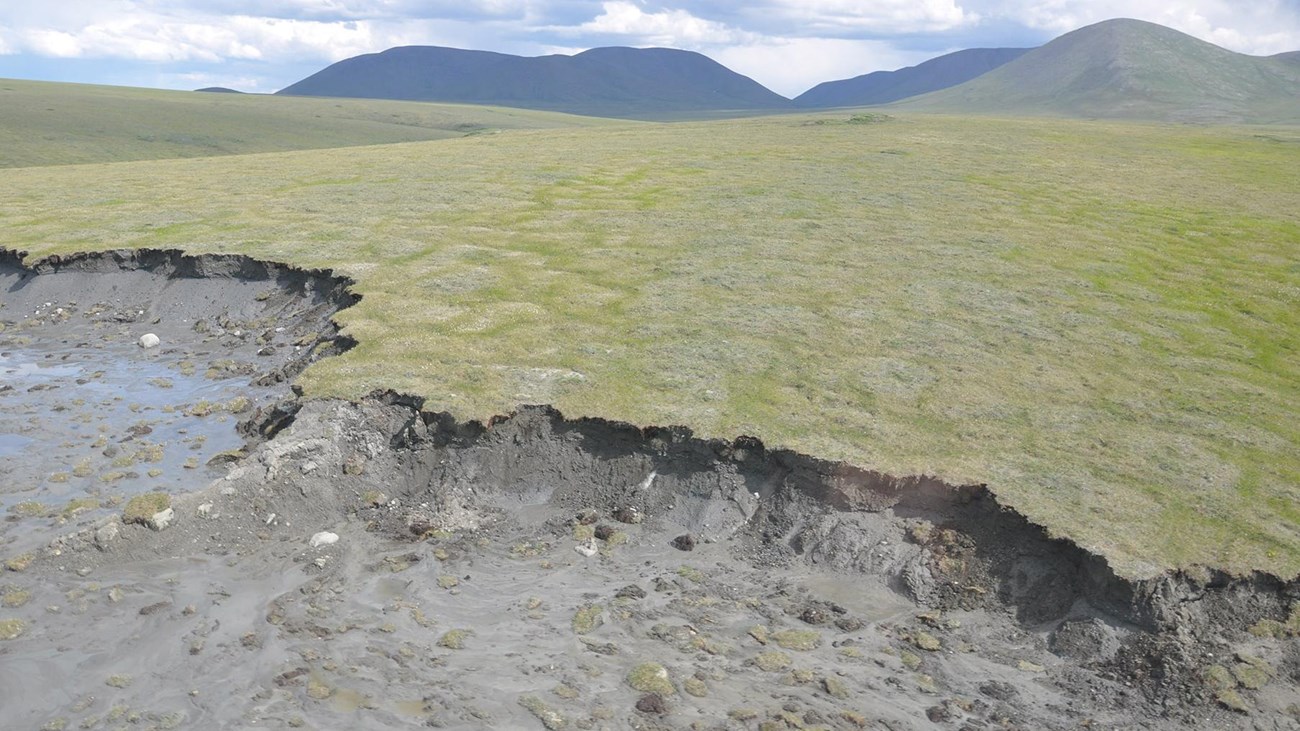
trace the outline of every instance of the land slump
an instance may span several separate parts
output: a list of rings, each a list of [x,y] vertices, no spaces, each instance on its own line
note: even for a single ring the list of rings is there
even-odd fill
[[[286,389],[287,378],[312,360],[347,347],[328,317],[357,299],[344,279],[239,257],[188,257],[176,252],[108,252],[24,264],[11,253],[0,266],[8,356],[37,348],[44,331],[80,343],[97,332],[113,343],[96,357],[139,359],[146,326],[179,359],[242,363],[281,357],[251,371],[237,365],[243,387],[268,387],[224,426],[246,441],[236,454],[161,490],[140,475],[87,486],[100,510],[10,518],[6,534],[28,524],[25,552],[1,533],[8,569],[0,580],[0,707],[19,726],[115,727],[520,728],[944,728],[1211,727],[1288,728],[1300,727],[1300,582],[1259,574],[1237,576],[1202,568],[1135,580],[1116,575],[1104,559],[1029,522],[981,485],[954,486],[924,477],[897,477],[766,446],[756,439],[703,440],[684,427],[642,427],[530,406],[485,423],[460,421],[409,396],[382,391],[355,402],[303,399]],[[107,432],[158,426],[145,406]],[[114,502],[106,489],[148,499]],[[21,458],[31,446],[15,442],[7,448]]]

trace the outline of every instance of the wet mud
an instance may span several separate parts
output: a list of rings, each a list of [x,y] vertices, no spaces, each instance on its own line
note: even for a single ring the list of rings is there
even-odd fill
[[[0,708],[13,728],[394,728],[701,729],[1300,728],[1300,583],[1266,575],[1230,576],[1207,568],[1136,581],[1114,575],[1104,560],[1029,523],[981,485],[953,486],[922,477],[896,477],[766,447],[756,439],[703,440],[683,427],[640,427],[528,407],[488,423],[460,422],[410,397],[380,392],[358,402],[297,399],[279,376],[340,345],[328,314],[348,303],[347,282],[285,269],[213,296],[211,304],[238,322],[310,309],[319,340],[303,354],[229,381],[249,402],[247,411],[215,422],[246,451],[158,488],[145,474],[77,488],[99,490],[100,508],[66,518],[10,516],[0,551]],[[109,334],[103,361],[143,358],[136,340],[146,325],[190,361],[206,346],[212,358],[258,363],[243,339],[195,332],[192,320],[220,316],[194,310],[185,322],[82,323],[78,342]],[[65,368],[68,344],[37,351],[35,334],[51,324],[20,326],[14,315],[56,298],[13,299],[45,274],[16,260],[0,272],[7,337],[33,338],[7,349],[14,375],[32,383],[40,367]],[[0,459],[40,462],[30,449],[42,435],[5,426]],[[50,375],[72,399],[86,368]],[[120,262],[91,257],[81,264],[111,280]],[[42,421],[31,386],[21,396],[26,424]],[[152,416],[167,451],[185,442]],[[102,418],[115,437],[139,416]],[[49,486],[12,491],[58,503]],[[160,316],[155,293],[131,306]],[[79,430],[61,425],[59,438],[78,446]],[[281,293],[258,298],[271,282],[287,282]],[[247,262],[227,261],[223,272],[243,271]]]

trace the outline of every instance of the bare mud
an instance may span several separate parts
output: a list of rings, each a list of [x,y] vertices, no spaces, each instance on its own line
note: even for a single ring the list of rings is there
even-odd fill
[[[755,439],[702,440],[683,427],[644,428],[528,407],[487,424],[459,422],[408,397],[382,392],[356,403],[299,399],[283,380],[314,357],[343,347],[327,316],[351,301],[345,281],[236,258],[213,261],[155,252],[93,256],[29,268],[13,257],[0,273],[5,332],[11,375],[30,386],[6,398],[0,456],[22,474],[0,491],[56,506],[74,486],[35,480],[60,468],[88,435],[53,406],[85,395],[87,365],[68,366],[91,342],[100,362],[177,369],[176,359],[256,364],[222,390],[249,398],[248,411],[209,422],[209,440],[246,440],[243,454],[214,461],[211,474],[162,461],[162,472],[75,484],[100,500],[96,510],[9,517],[0,534],[0,706],[4,728],[210,728],[829,729],[1300,728],[1300,582],[1263,575],[1236,577],[1207,569],[1134,582],[1115,575],[1105,562],[1003,508],[987,488],[886,475],[766,447]],[[26,326],[15,317],[70,298],[32,287],[65,274],[85,277],[79,291],[124,292],[137,321],[105,323],[85,311],[108,294],[81,295],[68,319]],[[95,431],[123,438],[145,407],[163,450],[190,449],[180,431],[214,415],[162,418],[166,398],[123,413],[93,407]],[[186,312],[159,304],[174,289],[215,282],[224,288]],[[235,331],[272,334],[275,356],[263,355]],[[41,402],[38,378],[71,379]],[[143,355],[136,340],[147,328],[164,343]],[[219,334],[194,329],[222,313],[230,319]],[[311,345],[292,346],[296,331],[318,335]]]

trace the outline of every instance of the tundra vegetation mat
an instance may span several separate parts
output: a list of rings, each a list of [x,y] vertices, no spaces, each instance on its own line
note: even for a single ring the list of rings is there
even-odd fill
[[[201,475],[125,500],[106,514],[74,511],[35,549],[6,557],[0,586],[0,706],[15,728],[544,728],[548,729],[1007,728],[1300,728],[1300,584],[1259,573],[1237,576],[1205,568],[1135,580],[1118,576],[1103,558],[1049,535],[979,486],[889,475],[766,446],[756,438],[703,439],[684,427],[642,427],[599,419],[573,419],[539,405],[480,423],[425,409],[418,398],[379,391],[360,400],[255,397],[240,428],[248,449],[210,483]],[[348,347],[329,327],[329,313],[356,302],[346,280],[238,257],[186,257],[174,252],[141,251],[6,263],[5,313],[44,313],[6,323],[11,353],[59,338],[94,344],[3,373],[24,386],[44,361],[98,360],[109,377],[111,361],[163,357],[165,348],[243,362],[279,356],[253,380],[269,388],[312,358]],[[119,434],[124,419],[168,420],[143,409],[99,412],[100,433]],[[315,341],[297,352],[263,321],[292,322]],[[145,476],[82,488],[97,495],[150,489]],[[140,354],[137,332],[147,327],[163,343]],[[277,353],[257,356],[247,340],[264,337]],[[16,516],[1,527],[6,544],[27,518]],[[65,414],[29,414],[56,423]]]
[[[551,403],[570,416],[596,416],[640,424],[688,424],[707,437],[757,436],[766,443],[898,474],[934,474],[953,484],[986,483],[1015,510],[1109,558],[1124,575],[1145,576],[1198,564],[1292,576],[1300,572],[1300,306],[1300,135],[1295,128],[1187,126],[839,113],[737,121],[514,132],[427,143],[204,159],[8,170],[0,194],[0,236],[38,255],[120,247],[182,247],[191,252],[235,252],[347,273],[367,296],[338,319],[359,346],[312,368],[298,380],[309,395],[359,398],[379,387],[422,396],[463,421],[484,421],[524,403]]]

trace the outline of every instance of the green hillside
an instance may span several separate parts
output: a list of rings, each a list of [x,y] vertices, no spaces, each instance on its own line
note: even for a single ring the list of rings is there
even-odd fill
[[[1107,21],[1073,31],[1005,65],[965,84],[899,103],[899,109],[961,113],[1031,114],[1092,118],[1116,118],[1219,123],[1300,123],[1300,66],[1282,57],[1262,58],[1235,53],[1165,27],[1141,21],[1122,19]]]
[[[645,424],[686,424],[709,436],[754,435],[768,443],[891,472],[986,483],[1011,505],[1136,574],[1193,563],[1300,573],[1300,250],[1300,129],[918,115],[868,122],[837,114],[486,135],[437,142],[210,158],[8,170],[0,193],[0,241],[39,254],[129,246],[244,252],[303,265],[335,267],[356,279],[364,299],[339,317],[359,347],[313,366],[299,380],[310,395],[360,396],[380,387],[414,393],[462,418],[486,418],[524,403],[553,403],[570,416],[595,415]]]
[[[498,130],[547,128],[598,125],[606,122],[561,114],[459,105],[374,101],[305,99],[256,95],[187,92],[0,79],[0,168],[221,155],[443,139]]]

